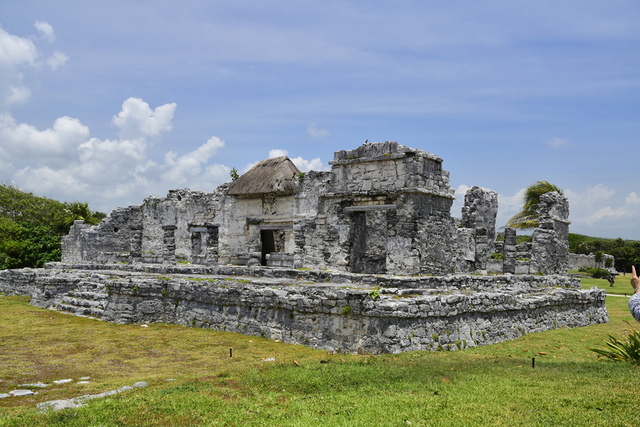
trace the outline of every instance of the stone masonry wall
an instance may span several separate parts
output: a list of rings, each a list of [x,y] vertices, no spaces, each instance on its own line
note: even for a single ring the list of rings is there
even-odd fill
[[[205,275],[206,268],[179,269],[183,274],[176,277],[171,269],[154,273],[138,271],[132,265],[129,271],[81,270],[61,267],[0,271],[0,293],[13,288],[13,293],[32,295],[32,304],[121,323],[167,322],[261,336],[333,351],[355,353],[394,353],[413,350],[453,350],[512,339],[528,333],[563,327],[583,326],[608,321],[603,290],[580,290],[578,281],[564,276],[458,276],[411,278],[387,276],[340,274],[317,271],[277,270],[278,277],[265,277]],[[308,280],[324,278],[344,282],[340,285]],[[257,273],[251,269],[239,269],[236,273]],[[228,266],[217,271],[231,272]]]

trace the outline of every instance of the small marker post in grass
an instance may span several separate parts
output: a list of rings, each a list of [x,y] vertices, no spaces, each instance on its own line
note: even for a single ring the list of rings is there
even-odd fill
[[[232,358],[233,356],[233,350],[231,347],[229,350],[229,357]]]
[[[535,357],[532,357],[532,361],[531,362],[532,368],[535,368]]]

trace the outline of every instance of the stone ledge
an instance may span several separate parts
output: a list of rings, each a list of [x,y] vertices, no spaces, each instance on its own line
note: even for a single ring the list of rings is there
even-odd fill
[[[61,269],[49,265],[49,269],[0,271],[0,290],[18,282],[30,293],[34,305],[79,313],[77,307],[99,303],[104,310],[94,312],[99,319],[122,323],[143,323],[166,322],[261,336],[333,351],[369,353],[398,352],[414,350],[452,350],[513,339],[527,333],[563,327],[584,326],[608,321],[604,291],[598,289],[582,290],[574,286],[577,280],[566,277],[542,276],[452,276],[418,278],[384,277],[341,273],[336,276],[368,277],[372,282],[357,281],[340,284],[309,281],[302,271],[288,269],[276,270],[285,273],[302,273],[297,277],[264,277],[236,275],[198,275],[163,273],[136,271]],[[236,268],[236,272],[256,272],[261,269]],[[65,298],[71,294],[84,296],[73,299]],[[407,286],[386,286],[393,283]],[[95,298],[100,301],[80,301]]]

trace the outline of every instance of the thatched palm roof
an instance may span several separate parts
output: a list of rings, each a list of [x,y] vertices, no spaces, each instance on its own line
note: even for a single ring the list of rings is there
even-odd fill
[[[261,161],[244,174],[231,183],[227,194],[236,196],[247,197],[260,197],[264,194],[274,194],[280,196],[296,194],[298,189],[297,182],[297,177],[300,171],[286,155],[280,157],[272,158]]]

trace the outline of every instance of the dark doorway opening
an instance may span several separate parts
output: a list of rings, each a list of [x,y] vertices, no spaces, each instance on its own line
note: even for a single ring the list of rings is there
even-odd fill
[[[352,243],[350,256],[351,272],[358,273],[365,273],[382,274],[386,273],[387,239],[386,231],[387,227],[386,212],[382,211],[357,211],[353,213],[353,219],[351,233]]]
[[[267,260],[266,255],[276,251],[275,238],[274,234],[274,230],[262,230],[260,231],[262,247],[261,254],[261,265],[266,266],[267,264]]]

